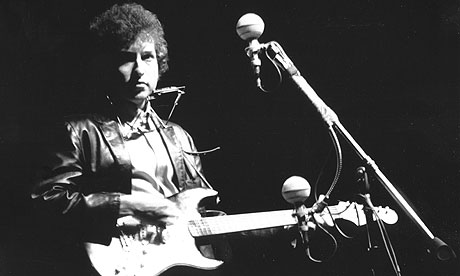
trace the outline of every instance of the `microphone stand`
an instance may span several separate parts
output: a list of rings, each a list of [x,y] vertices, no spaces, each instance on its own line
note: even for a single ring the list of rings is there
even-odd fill
[[[324,101],[320,98],[309,84],[301,75],[299,71],[292,62],[281,47],[277,42],[270,42],[264,45],[267,56],[288,73],[292,79],[307,97],[320,114],[327,125],[340,133],[353,149],[358,156],[363,160],[366,167],[374,174],[376,178],[383,186],[409,217],[419,228],[423,233],[429,242],[429,251],[442,261],[446,261],[451,259],[456,258],[455,252],[444,242],[433,234],[414,210],[394,186],[380,170],[375,162],[365,152],[340,122],[338,117],[332,109],[328,107]]]
[[[372,223],[374,219],[374,206],[371,200],[370,191],[370,184],[368,180],[368,176],[365,167],[359,167],[357,170],[357,174],[358,178],[357,182],[364,185],[364,194],[360,196],[362,196],[363,209],[365,216],[366,220],[367,242],[367,266],[372,276],[376,276],[377,256],[378,249],[380,248],[374,237],[376,236],[378,223],[378,217],[376,217],[376,222]],[[400,269],[395,257],[393,261],[392,257],[394,257],[389,254],[390,259],[398,276],[401,275]],[[384,235],[382,235],[382,239],[386,239]]]

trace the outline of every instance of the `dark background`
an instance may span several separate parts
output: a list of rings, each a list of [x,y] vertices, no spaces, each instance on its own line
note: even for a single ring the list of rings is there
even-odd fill
[[[258,13],[265,20],[265,30],[260,42],[275,40],[280,43],[306,79],[320,96],[338,115],[345,127],[413,206],[431,231],[460,254],[460,71],[460,1],[401,0],[377,1],[279,1],[275,4],[270,1],[138,1],[157,14],[164,25],[170,52],[170,69],[160,81],[159,87],[185,84],[186,92],[172,118],[191,133],[200,150],[221,146],[221,150],[203,158],[206,174],[215,189],[219,190],[222,201],[221,208],[232,213],[285,209],[290,207],[281,197],[280,190],[283,182],[291,175],[302,175],[312,184],[318,182],[317,193],[326,193],[333,176],[335,162],[330,138],[324,125],[306,98],[284,74],[282,84],[277,86],[277,75],[268,60],[263,59],[263,82],[272,93],[257,91],[244,49],[247,45],[235,33],[235,25],[240,16],[248,12]],[[48,139],[42,128],[45,123],[66,114],[78,112],[89,104],[84,96],[85,59],[88,55],[88,21],[116,1],[41,1],[8,0],[0,2],[0,160],[1,164],[0,189],[1,214],[0,275],[41,275],[37,267],[44,266],[39,256],[48,250],[34,243],[41,238],[33,223],[28,195],[40,145]],[[365,232],[361,229],[352,229],[356,239],[348,240],[338,235],[339,247],[335,256],[325,264],[315,264],[284,247],[286,242],[270,240],[244,241],[234,246],[241,275],[258,272],[267,275],[359,275],[365,267]],[[440,262],[427,253],[426,236],[403,212],[378,182],[372,179],[371,195],[376,206],[389,206],[400,214],[398,223],[388,228],[403,275],[459,275],[458,261]],[[340,181],[331,195],[330,204],[334,205],[339,200],[355,200],[360,188],[353,175],[361,162],[343,139],[344,167]],[[389,270],[383,253],[378,264]],[[314,203],[313,196],[306,205]]]

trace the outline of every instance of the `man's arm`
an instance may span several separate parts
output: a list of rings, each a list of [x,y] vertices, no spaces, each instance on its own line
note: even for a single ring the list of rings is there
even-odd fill
[[[43,165],[37,180],[34,185],[31,195],[37,209],[45,221],[69,228],[82,234],[85,240],[105,244],[109,243],[119,217],[127,215],[134,215],[141,216],[146,220],[152,221],[156,220],[168,224],[172,222],[179,212],[174,204],[160,195],[156,196],[144,194],[124,194],[119,191],[120,181],[131,181],[117,168],[117,164],[112,164],[106,168],[104,174],[95,173],[87,167],[95,163],[90,161],[93,155],[101,154],[99,148],[96,153],[92,147],[100,147],[100,145],[88,145],[88,137],[81,137],[80,133],[73,128],[71,124],[67,123],[64,128],[60,128],[56,134],[51,148],[48,152],[48,157],[43,159]]]

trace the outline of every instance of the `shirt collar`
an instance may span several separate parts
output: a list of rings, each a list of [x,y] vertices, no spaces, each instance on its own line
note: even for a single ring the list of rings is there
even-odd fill
[[[137,110],[137,114],[134,119],[129,122],[122,123],[120,127],[122,132],[125,139],[134,139],[145,133],[151,132],[156,130],[156,126],[154,121],[157,116],[152,107],[149,101],[147,101],[145,107]]]

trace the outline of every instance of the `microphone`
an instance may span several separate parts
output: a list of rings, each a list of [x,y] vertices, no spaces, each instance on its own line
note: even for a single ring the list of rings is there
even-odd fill
[[[307,180],[302,177],[298,176],[291,176],[285,181],[282,187],[282,196],[287,202],[297,206],[302,204],[309,198],[311,191],[311,187]]]
[[[256,83],[257,87],[261,88],[260,71],[261,61],[258,55],[259,51],[265,46],[259,43],[258,39],[262,34],[264,30],[265,25],[261,17],[256,14],[252,13],[247,13],[240,18],[237,22],[236,27],[236,31],[240,38],[244,40],[249,42],[249,46],[245,50],[248,57],[250,58],[256,79]]]
[[[283,183],[282,190],[282,196],[287,202],[292,204],[298,207],[304,203],[309,197],[311,192],[311,187],[308,181],[302,177],[298,176],[291,176]],[[305,211],[305,210],[302,211],[302,215],[310,215],[316,213],[321,213],[328,204],[324,201],[328,198],[326,196],[321,194],[318,199],[309,210]],[[303,208],[298,208],[299,210]]]
[[[309,241],[308,232],[309,228],[315,228],[314,224],[308,221],[310,217],[311,211],[307,210],[303,204],[307,200],[310,195],[311,191],[311,187],[307,180],[302,177],[298,176],[291,176],[284,182],[282,188],[281,192],[284,199],[289,203],[293,204],[296,208],[295,214],[292,214],[297,217],[298,231],[300,236],[301,242],[305,249],[308,248]],[[293,244],[294,248],[296,245],[296,241]]]

